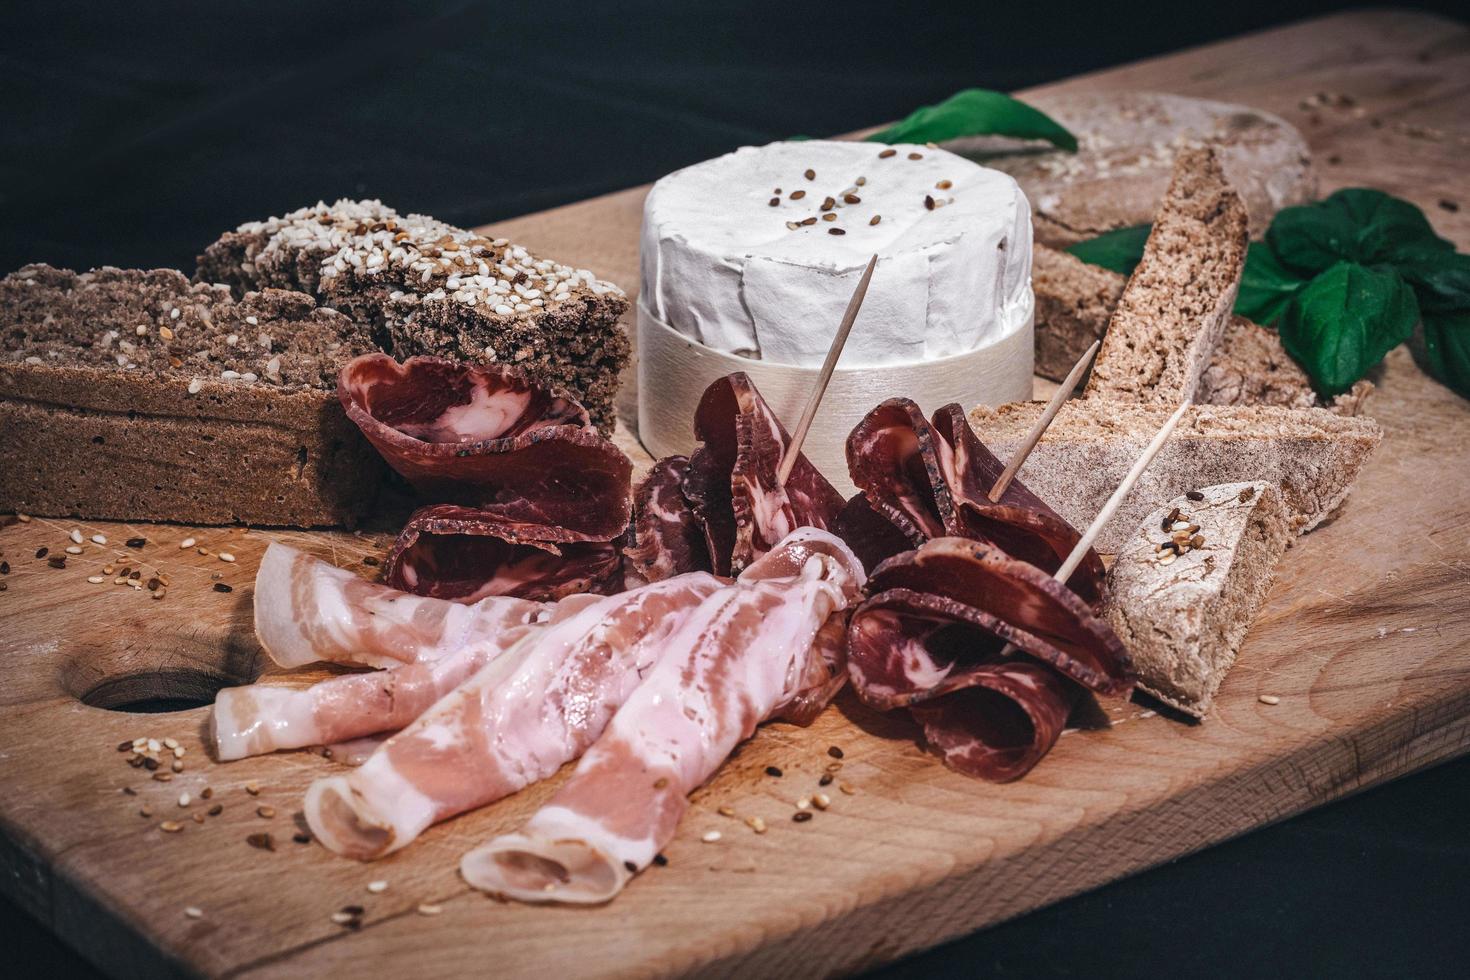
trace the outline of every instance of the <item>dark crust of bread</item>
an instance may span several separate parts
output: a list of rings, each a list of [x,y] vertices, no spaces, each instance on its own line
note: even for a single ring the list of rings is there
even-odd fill
[[[252,289],[274,287],[304,291],[366,326],[379,347],[401,360],[426,354],[482,363],[507,363],[523,369],[536,381],[568,390],[586,407],[593,421],[607,434],[615,426],[614,398],[632,346],[620,320],[628,308],[627,298],[617,289],[594,289],[580,282],[566,296],[530,310],[500,314],[484,303],[469,305],[447,298],[432,298],[427,294],[443,288],[444,277],[425,279],[385,265],[369,274],[353,267],[326,280],[321,273],[324,253],[317,242],[291,240],[272,231],[275,222],[292,220],[290,216],[226,233],[199,256],[196,281],[227,283],[238,296]],[[392,221],[395,227],[416,227],[419,223],[457,239],[460,245],[482,247],[491,270],[516,247],[500,240],[488,240],[417,215],[401,216],[375,202],[340,202],[319,212],[330,221],[334,217],[345,230],[358,220],[367,231]]]
[[[371,348],[364,332],[343,315],[320,308],[304,294],[270,290],[234,301],[225,287],[192,284],[178,272],[106,269],[85,273],[30,265],[0,281],[0,459],[0,509],[85,518],[304,526],[354,524],[370,510],[385,469],[374,451],[347,420],[333,392],[339,364]],[[226,372],[258,374],[255,381],[227,376]]]

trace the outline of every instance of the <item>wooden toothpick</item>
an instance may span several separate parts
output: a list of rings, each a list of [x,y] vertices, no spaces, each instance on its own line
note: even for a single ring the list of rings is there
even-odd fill
[[[1031,429],[988,494],[988,498],[993,504],[999,501],[1050,424],[1072,393],[1100,347],[1101,340],[1096,340],[1073,367],[1052,397],[1046,408]]]
[[[879,257],[875,253],[869,261],[851,298],[822,366],[814,389],[807,402],[797,426],[791,437],[777,474],[777,485],[783,487],[796,462],[814,417],[863,301]]]

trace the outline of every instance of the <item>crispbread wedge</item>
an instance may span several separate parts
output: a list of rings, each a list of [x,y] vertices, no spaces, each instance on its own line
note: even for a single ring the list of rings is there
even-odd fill
[[[1202,485],[1261,480],[1280,486],[1291,530],[1303,534],[1325,521],[1346,497],[1361,468],[1381,440],[1382,430],[1372,419],[1344,417],[1322,409],[1289,409],[1266,406],[1194,406],[1188,410],[1173,434],[1095,544],[1102,553],[1116,554],[1148,512],[1179,494]],[[1019,471],[1019,479],[1076,527],[1088,526],[1171,412],[1169,408],[1081,398],[1065,405]],[[1045,406],[1041,402],[1027,402],[973,410],[968,419],[983,442],[1000,458],[1006,458],[1020,445]]]
[[[1203,719],[1269,591],[1279,559],[1293,537],[1281,493],[1265,480],[1207,486],[1181,495],[1150,513],[1133,532],[1110,569],[1104,615],[1129,651],[1141,688],[1169,705]]]
[[[1170,186],[1158,212],[1141,261],[1131,275],[1109,323],[1085,393],[1087,397],[1174,406],[1195,399],[1201,377],[1230,318],[1245,259],[1248,236],[1246,208],[1225,178],[1214,150],[1205,146],[1179,152]]]

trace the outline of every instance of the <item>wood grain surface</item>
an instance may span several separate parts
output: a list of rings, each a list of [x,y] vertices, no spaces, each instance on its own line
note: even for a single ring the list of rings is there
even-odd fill
[[[1293,547],[1208,724],[1184,726],[1132,704],[1102,704],[1023,782],[997,787],[957,776],[920,748],[911,722],[866,711],[845,695],[809,729],[768,725],[700,792],[666,856],[608,908],[579,910],[506,905],[467,890],[455,870],[468,847],[516,826],[558,786],[559,778],[432,830],[408,850],[364,866],[294,840],[305,785],[341,764],[306,751],[217,765],[204,752],[205,707],[154,715],[110,709],[152,698],[204,704],[220,685],[252,681],[264,667],[250,627],[252,574],[268,540],[284,540],[369,575],[395,530],[384,525],[353,534],[115,525],[37,518],[0,529],[0,559],[9,563],[0,602],[0,888],[109,972],[121,976],[169,973],[244,976],[711,974],[829,974],[855,971],[993,923],[1465,751],[1470,731],[1470,405],[1425,378],[1402,350],[1390,356],[1370,409],[1388,432],[1341,518]],[[1470,206],[1470,31],[1426,15],[1376,12],[1335,16],[1068,81],[1056,87],[1146,88],[1239,101],[1280,113],[1303,128],[1315,150],[1324,191],[1352,183],[1380,187],[1422,205],[1440,232],[1470,247],[1470,212],[1441,209],[1442,198]],[[495,225],[532,249],[633,285],[642,188]],[[159,783],[115,747],[140,735],[179,740],[185,770]],[[794,801],[815,791],[834,744],[844,752],[829,810],[800,825],[790,821]],[[164,600],[113,581],[123,565],[170,580]],[[71,529],[107,537],[55,569],[35,551],[64,554]],[[360,930],[333,924],[330,913],[353,903],[366,909]],[[1354,106],[1300,108],[1317,92],[1351,94]],[[721,806],[768,821],[764,836],[717,812]],[[252,848],[246,837],[268,831],[275,850]]]

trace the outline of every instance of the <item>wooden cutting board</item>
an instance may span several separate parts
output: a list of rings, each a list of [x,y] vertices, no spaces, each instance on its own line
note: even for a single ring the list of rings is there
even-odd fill
[[[307,752],[215,765],[203,750],[205,707],[156,715],[109,709],[160,699],[205,704],[219,685],[251,681],[263,667],[250,627],[252,573],[268,540],[284,540],[370,574],[363,558],[383,554],[393,529],[311,534],[42,520],[0,528],[0,552],[11,567],[0,602],[0,888],[113,975],[361,975],[822,974],[856,971],[965,933],[1466,751],[1470,736],[1470,405],[1422,376],[1402,350],[1391,356],[1370,409],[1388,432],[1341,519],[1295,546],[1207,725],[1186,727],[1129,704],[1105,706],[1086,730],[1068,733],[1034,774],[1014,785],[993,786],[954,775],[919,748],[912,723],[867,712],[845,697],[808,729],[769,725],[696,797],[666,857],[606,909],[576,910],[505,905],[465,889],[454,869],[470,845],[519,825],[559,780],[433,829],[410,849],[370,866],[294,841],[304,786],[340,764]],[[1238,101],[1285,115],[1310,137],[1325,186],[1377,186],[1421,204],[1440,232],[1470,247],[1470,215],[1440,207],[1442,198],[1470,207],[1470,31],[1427,15],[1381,12],[1340,15],[1080,78],[1050,88],[1143,88]],[[535,250],[634,284],[641,188],[493,226]],[[184,769],[165,784],[130,766],[115,745],[138,736],[173,737],[185,748]],[[829,745],[844,752],[827,811],[800,825],[789,818],[833,760]],[[56,570],[34,552],[64,553],[72,527],[108,538]],[[122,565],[169,577],[167,598],[112,583]],[[347,904],[365,907],[361,929],[333,924],[329,915]],[[1299,107],[1317,93],[1350,93],[1354,106]],[[759,836],[718,808],[763,818],[771,829]],[[268,831],[275,850],[252,848],[246,837]]]

